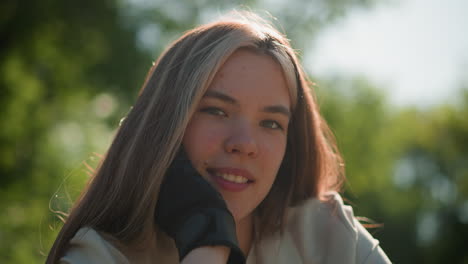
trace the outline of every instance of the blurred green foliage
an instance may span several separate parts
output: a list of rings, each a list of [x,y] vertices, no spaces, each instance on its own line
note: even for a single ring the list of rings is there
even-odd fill
[[[8,0],[0,2],[0,101],[1,105],[0,154],[0,263],[42,263],[61,225],[53,210],[66,211],[83,188],[90,172],[105,152],[121,117],[125,115],[133,101],[151,63],[169,42],[186,30],[241,4],[260,9],[269,10],[297,48],[305,52],[313,46],[316,34],[327,24],[341,17],[352,8],[373,6],[373,0],[335,0],[297,1],[293,4],[285,1],[246,1],[240,2],[207,0],[187,1],[157,1],[131,0],[109,1],[16,1]],[[347,179],[345,195],[357,213],[384,225],[371,230],[394,263],[468,263],[468,254],[465,249],[468,226],[468,88],[461,89],[459,102],[424,110],[409,108],[396,108],[388,104],[384,93],[364,78],[344,79],[338,77],[314,81],[318,83],[316,89],[322,111],[335,133],[346,162]]]

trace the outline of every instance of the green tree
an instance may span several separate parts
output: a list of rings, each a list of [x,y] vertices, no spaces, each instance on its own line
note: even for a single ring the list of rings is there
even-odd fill
[[[409,107],[394,109],[386,102],[383,94],[379,93],[376,87],[361,78],[349,79],[334,78],[329,80],[318,80],[318,96],[322,111],[332,127],[345,160],[347,178],[345,195],[353,205],[356,214],[367,217],[382,225],[380,228],[370,229],[392,260],[397,263],[467,263],[468,255],[464,249],[466,240],[468,219],[468,90],[462,90],[459,105],[444,105],[425,110],[421,110]]]
[[[111,132],[108,125],[115,122],[116,117],[124,112],[119,102],[134,94],[128,92],[141,83],[145,70],[152,60],[134,46],[135,29],[119,26],[120,17],[115,4],[99,1],[64,2],[59,1],[2,1],[0,8],[2,13],[0,25],[1,30],[0,69],[1,104],[0,119],[3,124],[0,134],[0,207],[3,213],[0,219],[0,263],[32,263],[42,261],[39,251],[47,251],[51,240],[55,233],[46,228],[54,217],[48,210],[48,202],[60,183],[79,160],[86,159],[90,150],[105,145]],[[106,103],[116,110],[104,109]]]

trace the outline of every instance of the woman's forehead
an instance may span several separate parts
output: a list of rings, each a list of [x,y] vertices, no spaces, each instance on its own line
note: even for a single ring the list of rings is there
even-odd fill
[[[248,99],[254,99],[264,103],[273,104],[281,104],[285,106],[289,109],[290,105],[289,90],[281,66],[272,58],[268,55],[260,54],[244,50],[239,50],[229,57],[228,59],[216,74],[212,82],[208,88],[208,91],[214,91],[231,97],[237,100]]]

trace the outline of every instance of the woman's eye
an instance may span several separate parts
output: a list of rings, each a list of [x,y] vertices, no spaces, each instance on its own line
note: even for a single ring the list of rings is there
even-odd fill
[[[226,113],[222,110],[218,108],[214,107],[207,107],[202,109],[199,111],[213,115],[220,116],[226,116]]]
[[[281,125],[276,121],[272,120],[265,120],[261,122],[261,125],[267,128],[274,129],[283,129]]]

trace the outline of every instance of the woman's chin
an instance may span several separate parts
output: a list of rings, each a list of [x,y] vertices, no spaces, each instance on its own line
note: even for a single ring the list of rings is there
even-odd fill
[[[239,208],[232,208],[232,207],[228,205],[228,208],[233,216],[236,223],[237,224],[241,223],[248,219],[250,219],[251,213],[247,211],[243,210],[239,210]]]

